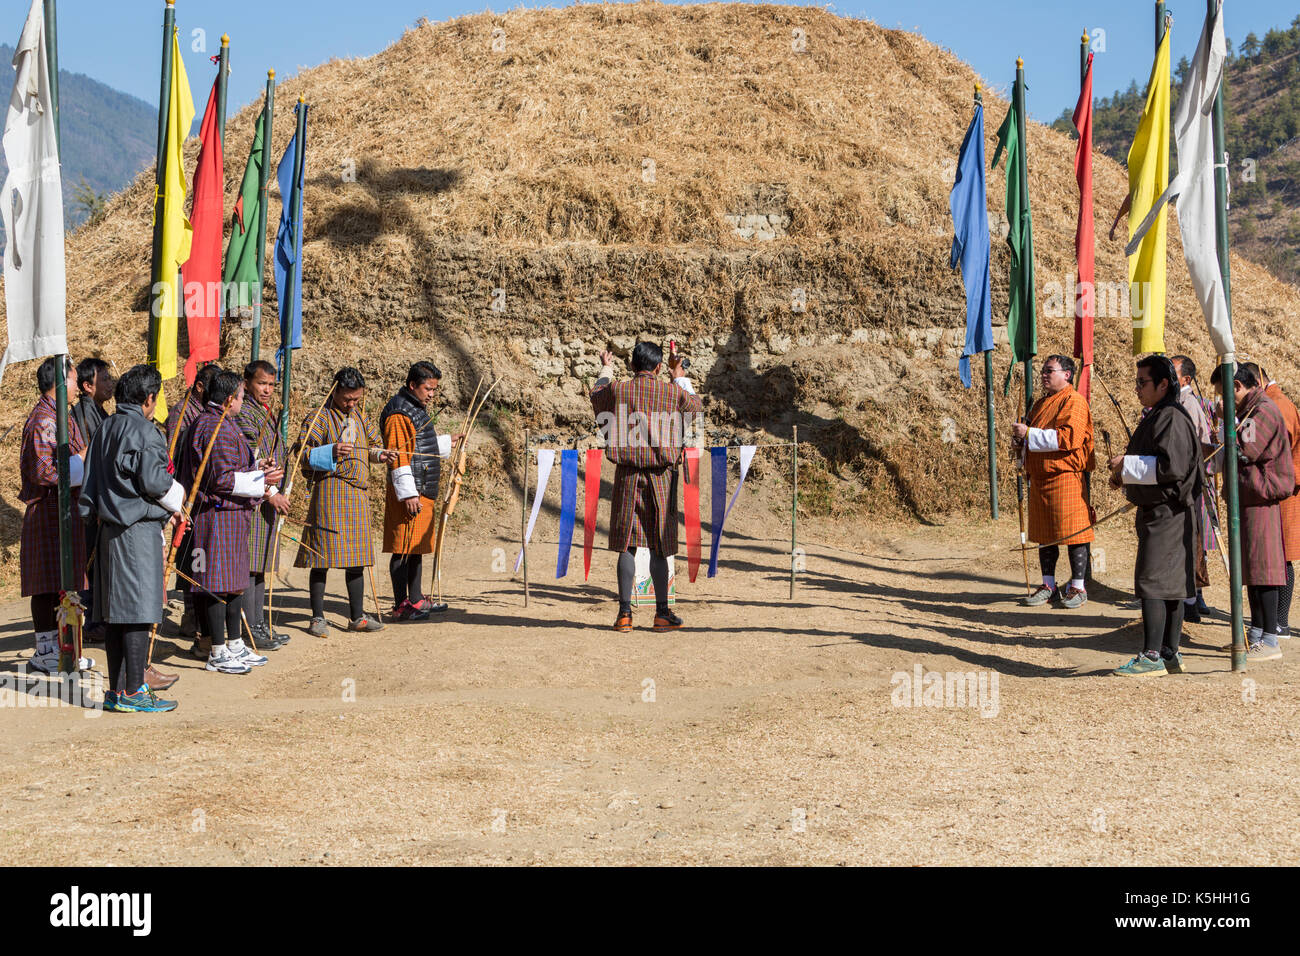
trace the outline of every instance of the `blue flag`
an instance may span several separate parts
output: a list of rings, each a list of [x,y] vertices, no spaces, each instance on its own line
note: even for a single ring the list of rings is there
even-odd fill
[[[961,268],[966,291],[967,321],[966,339],[959,365],[960,379],[965,387],[971,387],[970,356],[991,350],[993,346],[990,277],[990,241],[985,178],[985,142],[982,104],[976,104],[974,115],[960,151],[954,185],[949,199],[955,234],[951,254],[950,268]]]
[[[306,159],[302,157],[296,208],[290,208],[292,204],[294,171],[298,161],[296,132],[287,147],[277,169],[277,178],[282,200],[282,213],[276,239],[274,272],[280,315],[281,343],[289,342],[292,349],[302,348],[302,277],[301,264],[303,237],[303,191],[306,175]],[[277,354],[278,361],[283,365],[283,344]],[[305,103],[297,107],[306,110]]]
[[[561,450],[561,505],[559,539],[556,574],[557,579],[567,575],[573,533],[575,525],[578,451],[574,449]]]
[[[723,447],[712,447],[710,451],[711,461],[711,546],[707,577],[711,578],[717,575],[718,556],[723,525],[725,520],[727,480],[727,449]]]

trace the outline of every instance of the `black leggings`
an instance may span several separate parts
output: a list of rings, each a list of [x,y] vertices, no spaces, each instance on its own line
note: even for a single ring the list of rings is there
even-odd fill
[[[193,599],[198,619],[205,621],[214,648],[239,639],[241,635],[242,592],[215,595],[194,591]],[[217,597],[226,602],[222,604]]]
[[[1089,550],[1088,543],[1067,545],[1072,579],[1084,580],[1087,572]],[[1055,571],[1059,556],[1059,545],[1053,545],[1039,549],[1040,565],[1041,572],[1045,577],[1049,576],[1055,578]]]
[[[250,573],[250,586],[243,593],[243,605],[250,627],[257,627],[265,622],[266,586],[266,575],[262,573]]]
[[[134,694],[143,684],[149,645],[149,637],[152,625],[142,624],[111,624],[106,627],[105,641],[110,689],[115,692]]]
[[[1251,626],[1259,628],[1266,634],[1278,634],[1278,619],[1279,597],[1283,586],[1273,585],[1271,586],[1247,586],[1247,593],[1251,616]]]
[[[364,590],[363,567],[344,569],[345,583],[348,595],[350,620],[360,620],[364,613]],[[309,580],[311,612],[314,618],[324,618],[324,598],[328,569],[311,569]]]
[[[1159,653],[1166,658],[1170,658],[1178,651],[1183,620],[1184,604],[1182,600],[1142,599],[1141,603],[1144,634],[1144,650],[1149,654]]]
[[[421,583],[422,573],[422,555],[394,554],[390,557],[390,571],[395,605],[399,605],[408,600],[413,604],[418,604],[423,598]]]
[[[617,564],[617,571],[619,591],[620,613],[630,613],[632,596],[635,583],[635,555],[632,549],[620,553]],[[668,609],[668,561],[667,556],[650,552],[650,570],[656,597],[657,610],[662,611]]]
[[[59,600],[57,593],[47,593],[30,596],[30,607],[34,631],[39,634],[44,632],[57,631],[57,621],[56,616]]]
[[[1292,562],[1286,562],[1286,583],[1281,590],[1278,603],[1278,627],[1284,631],[1289,631],[1289,614],[1294,588],[1294,567]]]

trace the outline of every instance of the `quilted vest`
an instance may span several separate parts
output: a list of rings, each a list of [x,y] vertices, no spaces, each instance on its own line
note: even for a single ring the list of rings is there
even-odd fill
[[[387,404],[381,413],[379,424],[382,435],[388,418],[396,413],[410,419],[416,433],[415,444],[416,452],[433,457],[412,457],[411,469],[418,493],[424,497],[437,500],[438,496],[441,460],[438,456],[438,438],[436,428],[429,427],[430,418],[424,406],[415,400],[404,386]]]

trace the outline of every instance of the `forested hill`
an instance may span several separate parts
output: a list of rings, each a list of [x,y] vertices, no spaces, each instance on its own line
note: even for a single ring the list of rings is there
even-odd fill
[[[1269,30],[1262,39],[1251,32],[1235,50],[1229,40],[1229,62],[1226,79],[1225,122],[1232,177],[1230,221],[1234,250],[1268,267],[1280,278],[1300,286],[1300,15],[1286,28]],[[1135,80],[1126,90],[1097,100],[1094,115],[1094,146],[1124,164],[1144,105],[1145,91]],[[1185,56],[1174,68],[1174,107],[1190,64]],[[1066,109],[1053,125],[1058,129],[1072,133],[1071,109]]]

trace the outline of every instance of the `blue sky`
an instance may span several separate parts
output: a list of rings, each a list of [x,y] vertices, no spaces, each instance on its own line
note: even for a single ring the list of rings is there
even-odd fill
[[[1104,31],[1105,50],[1096,56],[1097,97],[1125,88],[1135,79],[1143,87],[1149,73],[1154,37],[1154,3],[1147,0],[1090,0],[1086,4],[1053,0],[888,0],[850,0],[829,6],[841,15],[868,18],[886,27],[916,30],[970,63],[995,86],[1010,87],[1017,55],[1025,58],[1029,88],[1028,107],[1033,118],[1048,123],[1078,99],[1078,40],[1083,31]],[[205,54],[193,51],[195,29],[204,31],[209,55],[218,52],[223,31],[232,36],[231,112],[263,94],[268,67],[285,77],[334,57],[368,56],[385,48],[421,16],[437,21],[488,8],[478,4],[411,0],[177,0],[177,16],[197,110],[202,111],[214,71]],[[156,104],[164,3],[159,0],[59,0],[61,67],[87,75]],[[1251,30],[1261,36],[1270,27],[1287,27],[1300,11],[1300,0],[1225,0],[1225,26],[1235,47]],[[1194,51],[1206,7],[1203,0],[1174,0],[1168,5],[1174,16],[1173,61]],[[0,35],[14,43],[31,0],[0,0],[7,17],[0,24]]]

